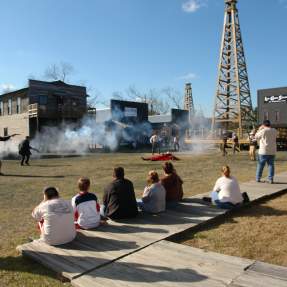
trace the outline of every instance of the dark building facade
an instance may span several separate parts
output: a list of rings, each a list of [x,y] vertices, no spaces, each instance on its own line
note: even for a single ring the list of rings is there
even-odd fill
[[[267,119],[271,121],[272,125],[277,128],[287,128],[287,87],[281,87],[283,88],[264,89],[258,91],[258,119],[259,125],[262,121]]]
[[[86,113],[87,109],[87,96],[85,87],[70,85],[60,81],[49,82],[30,80],[29,81],[28,87],[20,90],[0,95],[0,135],[16,133],[20,134],[21,139],[26,136],[30,136],[32,137],[45,126],[57,126],[64,122],[79,122]]]
[[[277,128],[278,132],[278,136],[277,140],[278,148],[285,149],[287,148],[287,87],[282,87],[280,88],[266,89],[258,91],[258,124],[261,124],[265,120],[270,120],[273,127]]]

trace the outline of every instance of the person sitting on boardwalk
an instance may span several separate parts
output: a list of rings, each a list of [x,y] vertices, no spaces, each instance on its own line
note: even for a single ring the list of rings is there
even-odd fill
[[[134,191],[133,183],[129,180],[124,178],[124,167],[116,167],[113,172],[113,176],[114,180],[105,188],[103,199],[103,213],[102,215],[112,219],[119,219],[132,218],[137,216],[138,212],[137,203]]]
[[[76,234],[73,217],[73,210],[70,202],[63,199],[59,198],[59,193],[55,187],[48,187],[43,190],[44,196],[44,200],[36,207],[34,209],[32,213],[32,217],[38,221],[39,227],[41,234],[40,240],[50,245],[59,245],[67,243],[71,241],[75,238]]]
[[[167,153],[156,155],[154,155],[151,157],[146,158],[142,157],[142,160],[149,161],[163,161],[176,160],[180,160],[179,158],[175,157],[172,153],[168,152]]]
[[[163,165],[164,175],[161,179],[161,183],[165,189],[166,191],[166,201],[168,205],[168,206],[172,206],[175,203],[182,200],[183,196],[183,190],[182,186],[183,182],[181,178],[177,175],[176,171],[173,166],[174,165],[170,162],[165,162]]]
[[[237,179],[230,174],[230,170],[229,166],[223,166],[221,170],[222,172],[222,177],[219,178],[216,182],[212,193],[211,196],[213,202],[217,207],[225,209],[231,209],[242,203],[243,203],[243,197],[240,191],[240,188]]]
[[[148,184],[145,188],[143,193],[142,200],[138,202],[139,207],[144,211],[150,213],[159,213],[165,211],[166,203],[166,192],[164,188],[160,182],[159,181],[159,177],[157,172],[155,171],[151,171],[148,173],[147,184]]]
[[[74,212],[75,222],[76,226],[83,229],[89,229],[98,227],[101,223],[100,208],[97,197],[94,193],[89,193],[90,186],[90,182],[89,178],[81,177],[78,182],[79,193],[72,198],[72,204]]]

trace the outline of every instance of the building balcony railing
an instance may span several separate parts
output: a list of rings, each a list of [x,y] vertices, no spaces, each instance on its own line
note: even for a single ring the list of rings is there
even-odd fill
[[[86,112],[86,108],[84,107],[65,106],[61,105],[54,107],[49,106],[45,105],[40,105],[37,103],[33,104],[30,104],[28,108],[28,113],[30,118],[36,118],[34,117],[43,118],[49,118],[53,119],[66,118],[79,118],[83,117]]]

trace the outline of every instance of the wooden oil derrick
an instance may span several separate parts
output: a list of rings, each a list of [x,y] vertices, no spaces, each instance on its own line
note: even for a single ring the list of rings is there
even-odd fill
[[[220,58],[218,70],[218,76],[213,115],[212,124],[212,128],[213,132],[217,129],[236,131],[240,137],[254,125],[255,121],[252,107],[252,103],[249,83],[246,63],[239,19],[238,10],[236,6],[238,0],[225,0],[225,11],[223,32],[221,45]]]
[[[191,83],[186,83],[185,88],[184,105],[184,109],[189,111],[189,122],[191,123],[195,112],[194,107],[194,105],[192,93],[192,87]]]

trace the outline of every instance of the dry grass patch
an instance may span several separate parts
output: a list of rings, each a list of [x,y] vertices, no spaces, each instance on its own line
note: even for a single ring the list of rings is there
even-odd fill
[[[262,261],[287,267],[287,243],[286,239],[287,221],[287,193],[283,196],[255,206],[250,206],[238,211],[234,214],[227,217],[223,222],[215,224],[205,229],[194,234],[190,233],[181,240],[181,243],[210,251]]]

